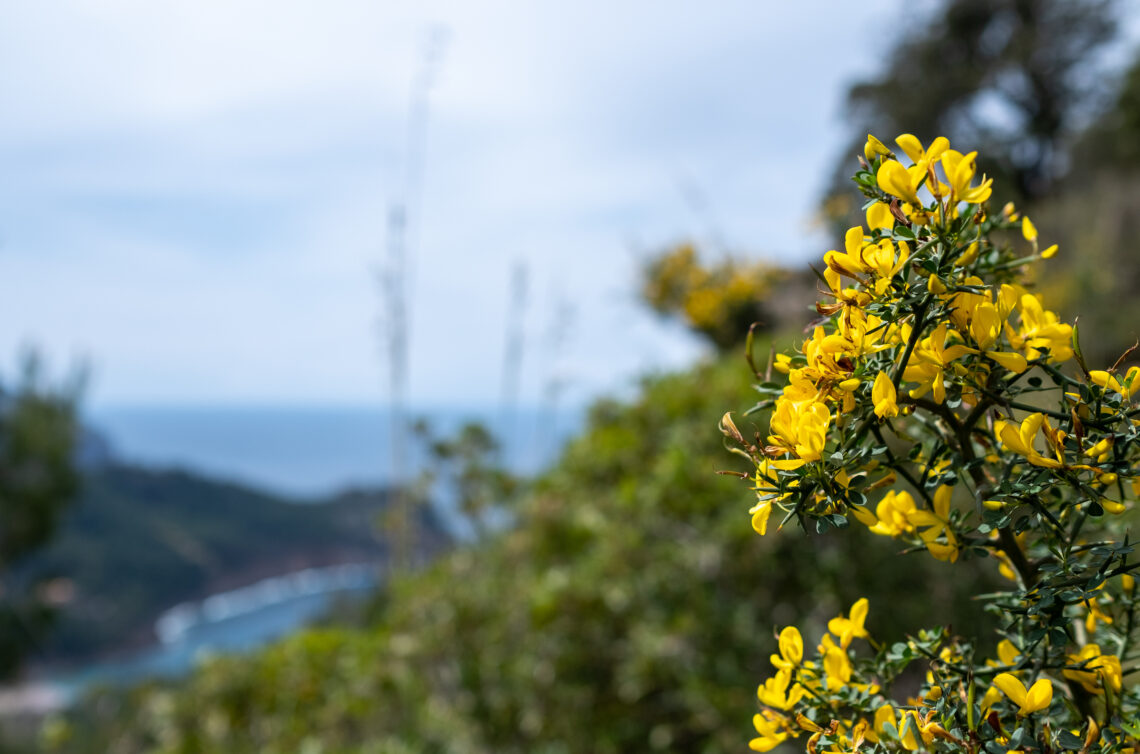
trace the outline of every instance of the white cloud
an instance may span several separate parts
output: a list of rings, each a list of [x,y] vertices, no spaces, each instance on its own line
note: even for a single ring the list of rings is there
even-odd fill
[[[0,297],[9,313],[0,320],[0,353],[32,339],[51,353],[89,353],[97,364],[93,401],[380,401],[383,369],[374,335],[380,304],[370,274],[383,255],[387,206],[400,190],[408,93],[426,29],[436,21],[448,26],[450,39],[432,96],[415,282],[413,399],[425,402],[482,402],[497,397],[510,264],[526,259],[534,285],[528,316],[527,396],[537,395],[539,337],[551,308],[548,281],[556,279],[578,312],[567,368],[577,376],[579,394],[616,388],[649,366],[680,363],[696,354],[696,344],[657,324],[633,303],[634,250],[705,232],[710,221],[733,246],[802,256],[817,249],[802,238],[802,223],[839,132],[833,118],[847,66],[870,67],[869,47],[849,40],[870,34],[890,0],[858,4],[692,4],[645,2],[383,4],[364,2],[77,1],[9,4],[0,20],[0,173]],[[679,183],[700,188],[712,219],[696,217],[680,196]]]

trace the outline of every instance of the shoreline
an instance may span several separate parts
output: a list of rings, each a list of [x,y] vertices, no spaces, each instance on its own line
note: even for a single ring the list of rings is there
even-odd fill
[[[39,719],[66,708],[90,685],[140,682],[151,677],[173,677],[192,670],[195,660],[182,661],[189,644],[192,658],[211,651],[228,654],[241,654],[265,645],[279,636],[300,629],[307,620],[284,623],[277,627],[281,629],[264,638],[256,637],[242,648],[224,647],[212,651],[208,642],[196,647],[192,642],[195,631],[207,631],[295,603],[373,589],[383,580],[384,564],[374,558],[366,561],[346,561],[323,565],[312,565],[263,578],[232,589],[211,593],[201,599],[181,602],[161,613],[155,621],[168,621],[167,640],[161,640],[162,629],[152,628],[155,640],[140,647],[122,648],[78,664],[37,666],[27,671],[20,680],[0,687],[0,721]],[[174,655],[176,668],[159,669],[163,655]]]

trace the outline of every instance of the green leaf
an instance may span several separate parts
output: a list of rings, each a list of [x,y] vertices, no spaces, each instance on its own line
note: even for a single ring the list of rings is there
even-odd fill
[[[1067,750],[1080,750],[1083,746],[1083,741],[1071,732],[1063,729],[1058,732],[1057,739],[1058,745]]]
[[[842,529],[848,526],[848,520],[844,515],[836,513],[837,514],[831,514],[826,517],[830,525],[838,529]]]

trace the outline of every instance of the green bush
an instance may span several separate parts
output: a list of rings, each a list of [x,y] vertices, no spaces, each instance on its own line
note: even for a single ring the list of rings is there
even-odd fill
[[[737,477],[716,474],[726,459],[715,425],[726,402],[740,400],[749,381],[737,358],[645,381],[640,397],[629,403],[604,401],[593,408],[586,428],[522,501],[514,528],[443,558],[426,570],[399,578],[387,591],[376,624],[365,629],[331,629],[301,633],[250,657],[212,659],[183,682],[98,694],[49,730],[58,750],[134,752],[620,752],[645,749],[700,752],[735,751],[748,736],[754,685],[775,646],[770,626],[794,621],[819,626],[858,596],[870,594],[882,630],[901,631],[932,623],[972,623],[981,619],[962,596],[976,585],[946,578],[942,564],[918,556],[897,568],[896,544],[862,533],[807,542],[797,533],[757,540],[740,501],[748,486]]]

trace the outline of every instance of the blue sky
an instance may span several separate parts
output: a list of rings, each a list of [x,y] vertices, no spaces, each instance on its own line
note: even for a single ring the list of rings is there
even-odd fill
[[[809,228],[814,199],[842,138],[840,99],[848,82],[873,71],[897,1],[666,3],[365,2],[63,0],[8,3],[0,15],[0,247],[0,353],[13,360],[20,346],[34,343],[57,369],[80,357],[93,366],[88,403],[380,403],[385,397],[375,270],[384,258],[386,209],[401,192],[409,91],[431,25],[447,28],[447,43],[431,95],[413,280],[410,398],[418,404],[487,404],[499,396],[510,268],[517,260],[526,263],[531,281],[521,400],[535,400],[547,380],[564,380],[573,399],[625,389],[639,373],[686,364],[701,353],[696,342],[640,310],[633,289],[639,255],[682,238],[714,239],[739,253],[793,262],[817,256],[829,243]],[[570,336],[556,349],[542,344],[560,300],[574,309]]]

